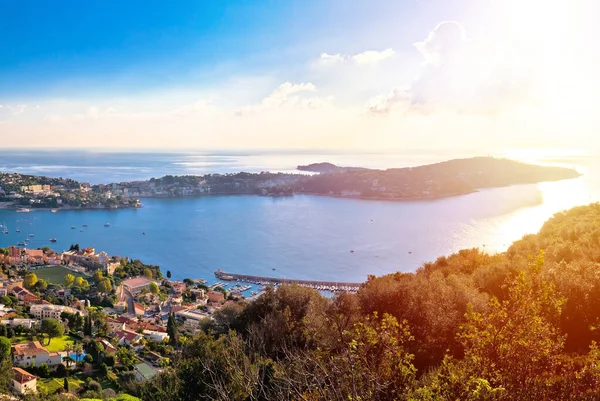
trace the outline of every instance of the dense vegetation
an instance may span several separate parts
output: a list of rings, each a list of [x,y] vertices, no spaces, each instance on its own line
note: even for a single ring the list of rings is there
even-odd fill
[[[340,195],[345,190],[357,191],[356,196],[367,198],[398,199],[408,199],[438,197],[469,193],[479,188],[495,187],[572,178],[579,176],[576,171],[563,168],[532,165],[505,159],[499,159],[487,157],[459,159],[418,167],[396,168],[383,170],[345,168],[333,168],[325,163],[318,164],[314,170],[319,171],[323,166],[328,173],[305,177],[295,185],[297,192]],[[311,166],[301,166],[306,170],[312,170]]]
[[[277,292],[270,289],[254,303],[229,305],[215,314],[213,321],[204,325],[204,332],[179,342],[181,353],[172,367],[148,383],[129,389],[144,400],[477,400],[600,400],[600,351],[595,343],[600,315],[600,204],[594,204],[558,214],[548,221],[537,235],[530,235],[515,243],[504,254],[488,255],[473,248],[426,264],[415,273],[397,273],[368,280],[356,295],[342,294],[328,300],[313,290],[295,286],[282,286]]]

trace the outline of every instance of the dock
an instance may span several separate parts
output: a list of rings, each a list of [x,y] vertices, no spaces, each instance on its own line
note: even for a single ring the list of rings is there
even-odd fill
[[[295,284],[320,290],[336,292],[357,292],[362,283],[342,282],[321,281],[293,279],[285,278],[257,276],[231,273],[225,272],[219,269],[213,273],[219,280],[233,281],[237,281],[261,285],[270,285]]]

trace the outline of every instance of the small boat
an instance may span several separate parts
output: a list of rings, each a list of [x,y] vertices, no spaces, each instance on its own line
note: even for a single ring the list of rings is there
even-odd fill
[[[75,226],[71,226],[71,229],[75,229],[76,227]]]
[[[56,238],[52,238],[51,237],[50,242],[55,243],[57,242],[57,239]]]
[[[146,235],[146,233],[144,232],[141,234]]]
[[[30,209],[26,208],[20,208],[16,210],[16,212],[21,213],[29,213],[30,211]]]
[[[24,242],[20,242],[16,245],[19,246],[23,246],[23,248],[26,244]]]
[[[56,213],[57,211],[57,209],[51,209],[50,212],[52,213]]]
[[[88,224],[83,224],[83,227],[88,227]]]
[[[110,222],[109,224],[108,222],[103,225],[106,227],[110,227]]]
[[[36,235],[32,234],[29,234],[29,237],[33,237]]]
[[[82,230],[81,228],[80,232],[84,232],[83,228]]]
[[[354,253],[354,250],[350,250],[350,253]]]
[[[273,271],[277,270],[275,269],[277,268],[272,268]]]

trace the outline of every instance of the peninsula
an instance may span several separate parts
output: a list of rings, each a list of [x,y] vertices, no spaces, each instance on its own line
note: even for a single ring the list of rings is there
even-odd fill
[[[329,163],[321,163],[298,167],[305,171],[322,172],[312,175],[263,172],[259,173],[209,174],[202,176],[167,176],[146,181],[128,182],[108,185],[116,192],[135,197],[176,197],[243,194],[254,194],[266,196],[283,196],[295,194],[312,194],[328,196],[370,199],[401,200],[413,200],[439,198],[470,193],[478,189],[576,178],[581,175],[573,169],[533,165],[506,159],[499,159],[488,157],[460,159],[425,166],[388,169],[384,170],[350,167],[339,167]]]
[[[471,193],[478,189],[568,179],[579,177],[579,173],[572,169],[527,164],[511,160],[486,157],[453,160],[419,167],[393,168],[383,170],[354,167],[340,167],[330,163],[319,163],[297,167],[303,171],[319,172],[313,175],[263,172],[259,173],[211,174],[200,176],[166,176],[149,180],[93,185],[68,179],[31,176],[14,173],[10,174],[0,174],[0,202],[4,202],[5,208],[45,208],[112,209],[141,207],[140,198],[254,194],[264,196],[290,196],[296,193],[341,197],[383,200],[413,200],[432,199]]]

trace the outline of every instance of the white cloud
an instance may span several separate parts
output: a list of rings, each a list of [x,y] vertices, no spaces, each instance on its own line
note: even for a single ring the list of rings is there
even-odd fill
[[[392,57],[396,54],[394,50],[390,48],[380,51],[367,51],[351,56],[351,58],[355,63],[360,64],[372,64],[377,63]]]
[[[379,95],[367,102],[367,108],[374,112],[389,112],[400,105],[407,103],[424,111],[431,111],[437,109],[449,109],[462,112],[495,112],[500,110],[511,102],[517,102],[526,96],[531,84],[532,77],[529,71],[514,63],[508,64],[493,45],[472,40],[467,37],[464,29],[458,22],[448,21],[437,25],[425,40],[413,44],[424,58],[420,73],[408,87],[394,89],[389,95]]]
[[[390,48],[381,51],[371,50],[352,55],[322,53],[318,61],[318,65],[327,66],[346,63],[353,63],[359,65],[363,65],[376,64],[392,57],[396,54],[394,50]]]

